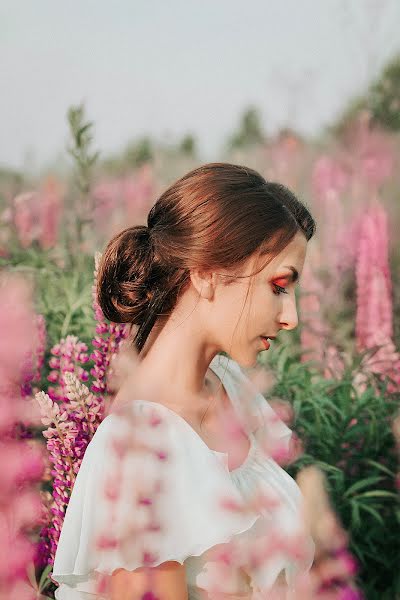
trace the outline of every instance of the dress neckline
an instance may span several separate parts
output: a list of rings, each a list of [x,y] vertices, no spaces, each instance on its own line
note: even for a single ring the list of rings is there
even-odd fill
[[[160,406],[165,410],[173,415],[185,425],[206,449],[209,452],[216,456],[224,457],[224,460],[228,458],[228,452],[221,452],[210,448],[203,439],[183,417],[165,405],[158,402],[147,400],[137,399],[132,402],[144,403],[144,404]],[[247,455],[243,462],[232,470],[226,469],[231,474],[235,474],[245,468],[252,459],[255,449],[255,438],[252,432],[248,432],[249,450]]]
[[[230,471],[227,464],[228,453],[215,450],[209,447],[203,439],[189,423],[186,419],[164,404],[151,400],[138,399],[122,404],[121,407],[135,402],[159,406],[163,409],[172,414],[185,425],[207,450],[215,456],[224,458],[228,473],[235,474],[245,468],[251,460],[252,460],[256,445],[254,436],[252,432],[248,432],[249,450],[247,455],[241,464]],[[234,387],[229,379],[230,372],[228,367],[224,371],[224,375],[228,372],[227,385],[221,380],[219,372],[219,365],[217,366],[216,361],[217,357],[219,359],[221,355],[216,355],[212,360],[209,366],[219,379],[236,414],[238,414]],[[116,413],[110,413],[106,417]],[[228,358],[228,361],[233,359]]]

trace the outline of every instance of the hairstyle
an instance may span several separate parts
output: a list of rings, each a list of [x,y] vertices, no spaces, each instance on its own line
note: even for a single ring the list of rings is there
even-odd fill
[[[287,246],[298,231],[303,232],[308,242],[315,232],[315,222],[305,205],[287,188],[279,183],[266,181],[257,171],[244,166],[218,162],[205,164],[187,173],[164,191],[149,211],[147,224],[128,227],[113,237],[109,242],[100,260],[97,281],[97,299],[106,318],[112,321],[138,326],[133,343],[139,354],[158,317],[170,313],[190,282],[190,269],[212,270],[238,268],[257,250],[260,256],[268,255],[268,261],[248,277],[255,275]],[[227,285],[237,278],[233,276],[227,280]]]

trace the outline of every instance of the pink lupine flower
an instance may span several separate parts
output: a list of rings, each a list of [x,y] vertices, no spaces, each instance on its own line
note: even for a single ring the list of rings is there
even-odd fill
[[[47,441],[47,448],[54,467],[52,471],[53,478],[53,503],[50,509],[53,515],[52,522],[41,531],[42,540],[45,536],[48,541],[48,558],[51,563],[54,558],[66,508],[86,449],[103,417],[103,406],[101,400],[95,397],[79,379],[76,375],[70,372],[64,372],[64,402],[60,405],[53,401],[47,393],[39,392],[35,396],[40,406],[43,425],[48,426],[46,430],[42,432]]]
[[[266,178],[270,180],[277,180],[285,184],[290,188],[296,188],[300,168],[302,164],[302,156],[304,153],[304,145],[302,141],[292,133],[282,133],[271,143],[265,149],[265,156],[267,164],[266,173]]]
[[[118,226],[118,221],[121,221],[123,217],[121,207],[121,184],[119,179],[102,179],[94,185],[91,192],[94,208],[93,213],[93,217],[96,230],[99,230],[109,237],[111,232]]]
[[[44,359],[46,347],[46,324],[45,319],[43,315],[37,315],[36,324],[37,322],[38,339],[39,343],[38,344],[36,355],[36,368],[33,379],[35,382],[39,382],[41,377],[41,372],[44,365]]]
[[[2,554],[0,573],[0,595],[2,599],[11,598],[32,599],[33,595],[27,579],[27,568],[34,558],[35,548],[28,536],[29,530],[38,524],[41,508],[40,497],[36,490],[36,483],[40,480],[43,470],[43,453],[30,445],[28,441],[14,436],[20,419],[28,421],[25,411],[26,402],[21,393],[21,384],[25,376],[26,356],[35,354],[37,341],[35,327],[36,316],[34,311],[30,287],[20,277],[3,275],[0,281],[0,326],[2,334],[0,341],[0,444],[2,469],[0,471],[0,547]]]
[[[42,248],[47,249],[54,246],[57,242],[58,230],[61,214],[61,207],[62,203],[61,190],[59,185],[54,179],[48,179],[41,190],[21,193],[14,198],[12,207],[13,219],[19,241],[23,248],[29,247],[34,241],[38,241]]]
[[[43,315],[35,315],[36,328],[35,337],[35,342],[32,346],[34,349],[34,354],[30,349],[26,354],[23,361],[23,370],[24,374],[21,386],[21,393],[22,397],[32,399],[33,387],[34,383],[39,382],[41,377],[41,369],[43,368],[46,340],[46,330],[45,321]],[[19,437],[29,437],[30,433],[23,428],[19,433]]]
[[[126,215],[129,222],[136,222],[142,215],[146,214],[154,201],[155,185],[152,166],[148,163],[141,165],[133,175],[127,176],[122,180],[121,185],[122,198],[125,204]]]
[[[14,223],[19,241],[22,247],[25,248],[29,247],[36,238],[37,240],[40,230],[40,223],[38,213],[38,209],[40,202],[38,192],[25,192],[15,197],[13,203]]]
[[[103,416],[103,411],[104,407],[100,398],[90,392],[86,386],[74,375],[70,373],[65,373],[66,386],[66,395],[69,400],[68,407],[68,411],[75,411],[75,417],[82,420],[82,426],[85,431],[86,427],[91,440]]]
[[[319,252],[324,258],[325,266],[329,271],[330,278],[327,287],[326,292],[330,299],[331,303],[334,303],[339,289],[340,277],[343,270],[342,259],[342,239],[346,225],[345,209],[346,205],[343,195],[348,185],[349,178],[348,167],[344,167],[338,159],[324,155],[317,159],[312,171],[311,182],[314,199],[314,210],[317,222],[322,224],[323,230],[319,240]]]
[[[346,169],[338,161],[331,157],[324,155],[318,158],[313,168],[312,175],[312,188],[318,200],[323,202],[328,201],[335,196],[338,196],[345,190],[349,180],[349,175]]]
[[[303,328],[300,335],[303,352],[301,360],[303,362],[307,361],[311,358],[323,364],[324,359],[325,341],[328,334],[328,327],[322,316],[321,299],[324,293],[323,283],[315,276],[310,266],[306,262],[302,275],[303,291],[299,300],[299,304]]]
[[[56,245],[58,237],[59,226],[61,218],[62,204],[62,193],[60,184],[54,178],[48,178],[45,182],[40,193],[40,224],[39,243],[43,249],[48,249]]]
[[[359,139],[358,154],[358,160],[360,177],[364,178],[372,188],[377,190],[384,181],[392,175],[395,155],[393,145],[387,135],[375,128],[374,130],[370,129],[364,129],[364,135]]]
[[[392,339],[393,333],[392,283],[389,269],[388,256],[388,226],[386,212],[380,203],[374,202],[366,212],[363,219],[358,249],[356,269],[357,289],[356,336],[357,349],[360,352],[374,346],[380,346],[379,350],[367,362],[366,366],[373,372],[390,375],[395,383],[388,385],[388,391],[394,391],[400,384],[400,380],[398,368],[400,364],[400,356],[395,350]]]
[[[52,369],[47,377],[49,382],[59,384],[55,387],[48,388],[48,394],[53,400],[62,401],[65,397],[65,389],[66,385],[64,377],[66,373],[75,373],[81,381],[87,381],[88,377],[87,373],[81,365],[86,363],[89,359],[87,352],[88,348],[86,344],[78,340],[77,336],[68,335],[64,340],[64,338],[49,351],[54,355],[49,359],[49,364]]]

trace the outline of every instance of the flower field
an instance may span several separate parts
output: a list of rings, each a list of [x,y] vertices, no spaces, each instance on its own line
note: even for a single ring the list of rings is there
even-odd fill
[[[400,554],[400,429],[399,418],[400,382],[400,137],[374,125],[363,110],[342,133],[317,142],[305,141],[290,130],[252,147],[231,149],[221,160],[255,168],[268,180],[283,182],[307,204],[317,223],[317,233],[310,243],[298,293],[299,326],[294,332],[283,332],[273,349],[258,359],[269,383],[262,392],[295,433],[290,456],[279,457],[293,478],[314,464],[323,474],[332,508],[347,534],[348,547],[344,555],[354,576],[352,588],[338,590],[336,596],[328,596],[322,587],[315,597],[356,598],[391,600],[400,596],[399,558]],[[110,237],[128,225],[145,224],[149,209],[170,183],[202,162],[191,151],[167,152],[161,148],[148,157],[123,162],[103,160],[94,148],[93,125],[86,121],[82,106],[69,110],[71,169],[65,174],[47,173],[36,179],[10,173],[0,173],[0,315],[1,327],[0,394],[1,510],[0,545],[3,557],[0,570],[0,598],[55,598],[51,570],[66,507],[87,446],[110,406],[113,397],[112,362],[128,337],[127,326],[106,321],[94,295],[98,255]]]

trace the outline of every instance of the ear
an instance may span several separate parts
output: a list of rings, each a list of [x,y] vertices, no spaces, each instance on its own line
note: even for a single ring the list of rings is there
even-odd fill
[[[198,293],[200,297],[211,300],[214,295],[216,280],[216,274],[208,271],[201,271],[196,269],[190,271],[190,276],[192,284]]]

